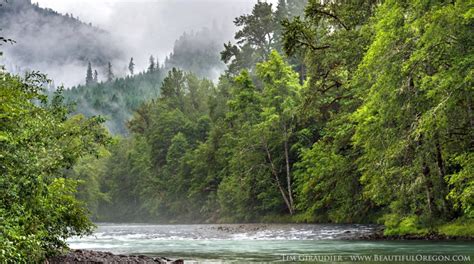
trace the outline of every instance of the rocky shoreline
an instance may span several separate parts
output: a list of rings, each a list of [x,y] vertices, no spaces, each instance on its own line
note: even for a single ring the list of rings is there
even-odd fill
[[[353,238],[350,240],[430,240],[434,241],[453,240],[466,241],[470,241],[474,240],[474,237],[466,236],[448,236],[434,233],[430,234],[418,235],[414,234],[400,235],[396,235],[388,236],[384,234],[384,228],[378,228],[374,233]]]
[[[383,234],[375,233],[374,234],[363,236],[356,238],[350,240],[420,240],[443,241],[449,241],[453,240],[464,241],[470,241],[474,240],[474,237],[466,236],[449,236],[437,234],[417,235],[399,235],[387,236]]]
[[[132,255],[114,254],[110,252],[106,252],[89,250],[82,250],[71,250],[66,254],[49,258],[45,262],[45,264],[70,264],[101,263],[105,264],[118,263],[138,263],[142,264],[155,263],[164,263],[181,264],[185,262],[180,259],[176,260],[172,260],[162,257],[151,257],[143,255]]]
[[[405,235],[396,235],[388,236],[384,234],[384,230],[385,230],[383,226],[379,226],[374,228],[373,232],[369,234],[357,233],[352,232],[349,230],[344,231],[337,239],[346,240],[431,240],[436,241],[449,240],[470,241],[474,240],[474,237],[466,236],[449,236],[433,233],[432,234],[418,235],[411,234]],[[212,228],[215,230],[228,233],[249,232],[256,232],[264,230],[268,227],[268,224],[248,224],[244,225],[222,225]]]

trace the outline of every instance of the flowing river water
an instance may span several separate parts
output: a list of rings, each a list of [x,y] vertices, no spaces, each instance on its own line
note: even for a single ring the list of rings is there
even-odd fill
[[[118,254],[139,254],[151,256],[159,256],[175,259],[184,259],[186,263],[192,262],[207,263],[236,262],[254,262],[295,261],[347,263],[351,262],[364,263],[387,263],[426,262],[435,261],[439,263],[474,263],[474,241],[380,241],[358,240],[354,238],[370,234],[376,230],[377,226],[365,225],[345,225],[293,224],[195,225],[157,225],[135,224],[98,224],[98,228],[92,236],[68,239],[71,248],[107,251]]]

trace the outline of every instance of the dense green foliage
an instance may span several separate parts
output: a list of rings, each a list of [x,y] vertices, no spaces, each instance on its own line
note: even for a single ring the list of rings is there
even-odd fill
[[[444,221],[460,214],[472,217],[474,196],[472,185],[472,155],[474,138],[471,107],[473,95],[473,30],[472,1],[457,1],[453,4],[430,3],[422,1],[408,2],[387,1],[378,9],[372,29],[374,33],[373,41],[359,67],[355,83],[361,91],[365,93],[363,103],[352,116],[355,126],[354,143],[364,151],[358,160],[365,195],[379,205],[389,207],[391,213],[398,215],[402,220],[414,217],[424,225],[430,227],[434,221]]]
[[[384,214],[383,220],[390,230],[409,223],[432,230],[438,223],[463,215],[470,217],[473,200],[470,156],[473,150],[472,95],[472,5],[467,1],[457,1],[451,5],[440,2],[412,1],[403,2],[397,1],[376,1],[363,3],[321,5],[317,3],[310,4],[306,11],[306,21],[295,20],[287,24],[285,47],[289,52],[298,47],[309,49],[309,69],[315,91],[311,93],[317,99],[309,101],[321,109],[316,117],[319,122],[328,118],[322,130],[323,134],[310,150],[303,152],[301,166],[305,184],[301,185],[306,212],[319,217],[326,212],[329,219],[336,221],[350,221],[365,216],[374,206]],[[321,23],[329,23],[333,31],[319,33]],[[320,35],[308,45],[303,42],[313,32]],[[319,204],[307,199],[309,195],[326,204]],[[307,188],[310,182],[319,184],[314,188]],[[400,229],[392,233],[405,233]],[[319,210],[316,214],[307,210]]]
[[[100,219],[194,222],[217,221],[239,222],[280,219],[288,214],[295,221],[315,222],[383,222],[387,227],[387,234],[426,234],[432,232],[449,233],[464,226],[458,223],[441,225],[455,219],[473,219],[473,165],[472,66],[473,8],[469,1],[442,2],[443,1],[366,1],[332,2],[308,1],[303,17],[294,14],[298,7],[293,1],[280,1],[277,9],[264,2],[257,3],[251,14],[241,16],[234,21],[240,30],[236,33],[237,44],[225,44],[221,59],[229,65],[228,71],[214,84],[176,69],[170,71],[161,86],[161,94],[157,99],[140,106],[129,123],[131,137],[119,140],[109,156],[104,158],[97,177],[99,189],[108,199],[100,213],[110,206],[110,214],[96,215]]]
[[[116,79],[106,82],[96,82],[90,78],[89,85],[74,87],[65,91],[64,95],[68,103],[75,104],[75,112],[83,114],[90,117],[99,115],[106,118],[105,124],[112,134],[127,134],[126,126],[126,122],[132,115],[133,111],[139,107],[147,98],[153,98],[159,96],[159,86],[163,78],[163,69],[155,69],[157,70],[144,72],[131,76]]]
[[[254,71],[257,63],[267,60],[270,53],[273,49],[282,52],[282,44],[281,39],[283,30],[283,26],[282,22],[286,19],[301,15],[307,0],[280,0],[275,10],[271,3],[260,1],[253,7],[252,12],[235,18],[234,22],[235,26],[239,28],[235,35],[235,39],[236,43],[229,42],[224,44],[224,50],[220,52],[222,61],[228,65],[227,73],[233,76],[238,75],[242,70],[246,70],[250,72]],[[294,62],[296,58],[290,57],[289,59]],[[301,69],[301,65],[296,65]]]
[[[68,111],[63,105],[60,91],[59,90],[49,103],[46,96],[42,95],[40,86],[44,83],[44,76],[37,74],[30,74],[24,80],[5,73],[0,73],[0,233],[0,263],[26,263],[39,262],[47,256],[67,247],[64,240],[70,236],[88,234],[93,226],[88,217],[88,213],[83,204],[75,198],[77,181],[65,177],[65,170],[72,167],[80,157],[96,153],[97,146],[106,144],[108,137],[106,131],[101,127],[101,118],[92,118],[88,119],[81,115],[67,117]]]

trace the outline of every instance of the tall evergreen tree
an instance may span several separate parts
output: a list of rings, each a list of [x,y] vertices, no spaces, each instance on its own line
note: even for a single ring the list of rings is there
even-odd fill
[[[258,2],[253,8],[251,14],[242,15],[234,20],[234,24],[241,29],[236,33],[234,37],[238,44],[233,44],[230,42],[224,45],[224,49],[221,53],[221,58],[223,62],[229,64],[228,72],[237,75],[244,69],[248,69],[252,72],[256,64],[267,59],[270,52],[274,47],[275,40],[273,33],[278,26],[275,16],[272,10],[272,4],[270,3],[258,1]]]
[[[155,68],[156,70],[160,70],[160,66],[158,56],[157,56],[155,60]]]
[[[94,70],[93,81],[95,84],[98,83],[98,74],[97,70]]]
[[[155,59],[152,54],[149,59],[149,63],[148,72],[152,72],[155,71],[156,68]]]
[[[115,76],[114,75],[112,70],[112,66],[111,62],[108,62],[107,73],[107,81],[110,82],[114,79]]]
[[[86,75],[86,85],[89,85],[93,83],[93,74],[91,64],[89,61],[88,64]]]
[[[133,57],[131,57],[128,68],[130,72],[131,75],[134,75],[134,71],[135,63],[133,61]]]

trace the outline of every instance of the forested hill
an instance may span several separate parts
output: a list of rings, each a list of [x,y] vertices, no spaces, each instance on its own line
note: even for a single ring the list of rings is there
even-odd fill
[[[225,64],[220,59],[220,53],[223,47],[222,43],[225,41],[224,37],[226,34],[215,25],[211,28],[206,27],[195,32],[185,33],[180,36],[176,41],[174,45],[173,50],[165,60],[164,65],[166,69],[171,69],[174,67],[194,73],[200,77],[204,77],[213,80],[217,80],[219,76],[225,69]]]
[[[103,82],[93,82],[88,85],[77,86],[64,91],[64,95],[67,103],[72,104],[74,113],[83,114],[89,117],[94,116],[102,116],[106,120],[105,125],[112,134],[119,134],[124,135],[129,134],[125,124],[131,117],[134,110],[138,108],[147,98],[156,98],[159,94],[159,89],[163,78],[164,68],[157,68],[157,69],[136,74],[136,75],[119,78]]]
[[[10,72],[22,73],[26,70],[39,70],[49,75],[59,83],[64,82],[71,84],[79,81],[77,71],[86,66],[88,61],[105,68],[107,62],[116,59],[123,59],[122,51],[113,42],[109,33],[94,26],[83,22],[71,14],[61,14],[49,8],[42,8],[28,0],[15,0],[11,1],[3,1],[0,10],[0,26],[3,35],[16,41],[15,45],[3,45],[3,53],[2,62]]]
[[[86,66],[83,70],[86,85],[79,85],[65,91],[64,94],[68,102],[76,104],[75,112],[84,114],[87,116],[100,115],[106,118],[105,126],[114,134],[128,134],[126,123],[140,104],[150,99],[158,97],[161,84],[166,73],[176,67],[187,72],[192,72],[198,76],[212,80],[217,80],[218,76],[225,71],[225,65],[220,59],[220,52],[223,46],[222,31],[215,26],[211,28],[203,28],[195,32],[183,33],[176,41],[172,52],[167,56],[162,64],[154,56],[150,55],[147,69],[138,73],[132,57],[128,66],[129,72],[126,77],[117,78],[115,70],[125,66],[109,64],[105,71],[98,71],[97,76],[93,76],[97,69],[92,62],[88,77]]]
[[[16,0],[3,3],[0,9],[0,26],[3,36],[15,40],[14,45],[3,45],[4,56],[0,58],[2,64],[11,72],[22,74],[26,71],[37,70],[46,73],[58,86],[65,82],[66,89],[64,93],[67,102],[76,104],[74,112],[89,116],[100,115],[106,118],[106,126],[114,134],[127,134],[125,124],[137,107],[148,98],[153,98],[158,96],[163,74],[175,67],[194,73],[198,76],[216,80],[225,69],[225,65],[220,59],[220,55],[226,35],[223,29],[216,25],[191,32],[185,32],[175,41],[174,48],[166,58],[161,58],[161,66],[157,57],[150,56],[149,68],[143,70],[134,68],[127,73],[122,72],[129,66],[125,63],[129,57],[117,46],[108,32],[82,21],[70,14],[61,14],[49,8],[42,8],[28,0]],[[97,70],[96,80],[86,81],[87,66],[90,62],[92,70],[91,79]]]

